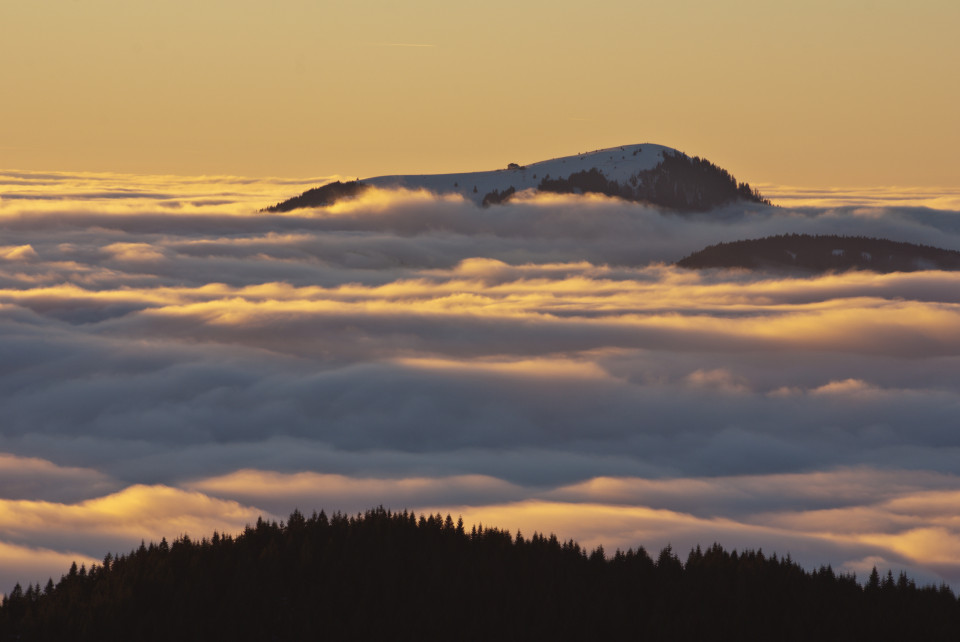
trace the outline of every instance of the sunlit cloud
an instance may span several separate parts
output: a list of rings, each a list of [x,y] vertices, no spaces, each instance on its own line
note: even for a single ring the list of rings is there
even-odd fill
[[[313,216],[330,216],[369,215],[379,213],[386,213],[391,207],[406,208],[419,205],[445,203],[464,204],[464,199],[458,194],[447,194],[441,195],[435,194],[425,189],[383,189],[375,187],[371,187],[355,198],[345,199],[326,207],[309,210]]]
[[[92,468],[69,467],[59,466],[47,460],[29,457],[20,457],[0,452],[0,498],[9,500],[26,499],[40,499],[52,501],[65,501],[95,497],[105,491],[119,490],[120,484],[101,472]]]
[[[74,503],[67,503],[32,500],[0,500],[0,542],[17,546],[41,547],[47,550],[82,551],[95,556],[98,550],[120,552],[128,552],[143,539],[158,541],[164,537],[171,539],[186,534],[197,538],[211,534],[215,530],[232,533],[243,529],[246,524],[255,522],[261,511],[232,501],[212,498],[200,493],[162,486],[132,485],[115,493]]]
[[[43,587],[47,579],[52,579],[56,582],[66,574],[72,563],[89,568],[94,564],[100,564],[103,557],[93,557],[71,550],[53,550],[29,546],[22,546],[0,541],[0,582],[4,582],[4,595],[13,588],[15,583],[19,583],[24,587],[28,584],[39,584]]]
[[[837,395],[835,396],[863,395],[875,393],[880,394],[879,389],[863,381],[855,379],[847,379],[842,381],[833,381],[817,388],[811,391],[811,395]]]
[[[693,386],[714,389],[732,393],[747,392],[749,388],[744,380],[733,375],[729,372],[723,369],[708,370],[710,371],[698,370],[687,376],[686,380]]]
[[[451,477],[381,478],[353,478],[342,475],[305,472],[289,474],[247,469],[234,472],[224,476],[189,482],[188,487],[212,495],[239,498],[252,505],[265,506],[304,506],[335,507],[339,510],[387,504],[398,509],[442,502],[472,500],[478,502],[487,502],[493,498],[513,500],[524,497],[523,488],[486,475],[462,475]]]
[[[929,582],[938,577],[954,577],[957,570],[955,546],[951,543],[944,553],[929,557],[919,553],[925,546],[942,544],[948,535],[940,529],[920,529],[903,535],[835,537],[796,528],[781,529],[724,518],[700,518],[680,512],[636,506],[627,507],[588,503],[575,504],[531,500],[517,503],[489,506],[446,506],[433,508],[434,512],[460,514],[466,522],[500,526],[528,536],[536,532],[554,533],[562,540],[575,539],[589,550],[601,545],[609,555],[616,549],[637,548],[639,541],[653,555],[669,545],[682,559],[696,546],[708,546],[714,542],[738,541],[740,549],[760,549],[769,554],[788,555],[806,567],[815,567],[818,560],[831,559],[838,570],[864,571],[859,554],[869,550],[869,559],[882,561],[886,568],[909,571],[913,576]],[[921,565],[917,563],[918,557],[926,559]]]
[[[36,251],[29,244],[17,246],[0,246],[0,260],[11,261],[28,261],[38,258]]]
[[[104,247],[103,250],[112,256],[114,259],[122,261],[156,261],[164,258],[163,253],[155,249],[150,244],[144,243],[113,243]]]
[[[241,529],[260,514],[281,520],[292,508],[358,511],[373,506],[450,511],[470,522],[550,532],[608,548],[722,545],[789,552],[805,564],[858,570],[877,561],[926,579],[960,581],[956,511],[960,441],[954,428],[960,409],[960,273],[939,271],[886,274],[859,271],[804,278],[739,270],[686,271],[671,264],[686,254],[715,242],[786,233],[875,235],[960,249],[958,213],[923,201],[936,195],[882,190],[841,203],[839,193],[795,195],[835,200],[828,206],[735,206],[687,217],[604,197],[523,193],[504,206],[482,208],[463,198],[415,190],[374,189],[335,206],[272,214],[261,209],[320,182],[228,177],[184,178],[2,171],[0,271],[0,555],[16,560],[16,581],[42,581],[68,556],[89,561],[147,540]]]
[[[923,207],[946,210],[960,210],[960,189],[952,187],[915,187],[823,188],[805,188],[760,183],[756,187],[775,204],[785,207],[805,208],[810,207],[826,208],[845,207]]]

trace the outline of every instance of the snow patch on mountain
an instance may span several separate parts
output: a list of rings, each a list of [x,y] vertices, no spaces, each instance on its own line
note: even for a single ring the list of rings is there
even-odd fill
[[[479,204],[485,195],[495,190],[501,192],[512,187],[518,192],[528,189],[535,189],[545,177],[567,179],[571,174],[596,168],[608,179],[624,185],[639,172],[654,169],[663,159],[665,154],[680,154],[677,150],[665,146],[653,144],[634,144],[603,149],[576,155],[542,161],[523,166],[513,162],[505,169],[478,172],[422,175],[392,175],[363,179],[361,183],[380,188],[425,189],[438,194],[456,193]]]

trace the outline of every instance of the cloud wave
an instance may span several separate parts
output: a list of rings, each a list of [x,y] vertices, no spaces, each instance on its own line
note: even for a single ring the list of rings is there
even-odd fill
[[[960,583],[959,526],[953,516],[960,472],[960,275],[936,271],[883,275],[855,272],[801,279],[723,270],[691,272],[670,263],[710,243],[782,233],[862,234],[960,249],[959,212],[920,206],[917,194],[870,193],[871,200],[790,207],[733,206],[701,215],[681,216],[607,198],[525,196],[512,204],[484,209],[458,198],[378,190],[331,208],[268,215],[257,210],[313,183],[295,181],[0,172],[0,400],[0,558],[13,560],[0,575],[0,590],[16,581],[42,582],[69,555],[90,561],[151,539],[238,529],[261,513],[280,519],[292,508],[356,511],[374,505],[448,511],[528,533],[536,528],[608,547],[721,544],[789,552],[809,565],[828,563],[859,571],[875,562],[907,569],[924,579]]]

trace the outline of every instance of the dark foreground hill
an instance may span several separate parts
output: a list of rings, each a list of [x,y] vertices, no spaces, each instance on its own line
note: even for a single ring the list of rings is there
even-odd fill
[[[923,245],[873,238],[826,235],[805,235],[791,234],[712,245],[677,262],[678,266],[695,269],[708,268],[737,268],[815,273],[831,271],[866,270],[882,273],[928,270],[960,270],[960,252]]]
[[[654,560],[641,548],[605,558],[601,549],[589,553],[573,542],[535,534],[531,538],[481,526],[467,530],[447,516],[420,516],[377,509],[355,517],[292,514],[285,525],[260,521],[239,535],[151,544],[88,569],[74,566],[58,583],[13,590],[0,609],[0,640],[15,640],[601,640],[960,640],[960,604],[947,586],[919,588],[903,575],[882,577],[875,571],[862,588],[852,576],[835,574],[829,567],[808,573],[789,559],[755,552],[728,552],[717,546],[691,551],[683,562],[667,547]]]

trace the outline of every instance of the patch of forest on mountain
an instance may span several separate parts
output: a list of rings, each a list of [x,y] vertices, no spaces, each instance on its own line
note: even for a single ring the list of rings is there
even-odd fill
[[[868,270],[880,273],[905,272],[933,269],[938,270],[960,270],[960,252],[924,245],[858,236],[788,234],[749,240],[742,240],[711,245],[678,261],[677,266],[693,269],[714,268],[735,268],[798,271],[819,273],[831,271]]]
[[[502,191],[494,190],[484,195],[481,204],[483,207],[487,207],[491,205],[498,205],[506,202],[513,197],[516,192],[516,188],[512,185]]]
[[[329,206],[344,198],[352,198],[361,194],[370,187],[358,180],[345,182],[336,181],[304,192],[298,196],[291,198],[264,209],[265,212],[287,212],[295,209],[313,207]]]
[[[862,587],[853,575],[835,573],[829,566],[808,572],[790,559],[757,551],[729,552],[718,545],[691,550],[684,561],[668,546],[653,558],[642,547],[606,557],[601,547],[589,552],[574,542],[534,533],[530,538],[481,525],[466,529],[462,520],[378,509],[354,516],[292,513],[285,524],[260,520],[235,537],[216,533],[199,541],[186,537],[144,545],[126,555],[109,555],[89,569],[74,565],[57,583],[13,588],[0,607],[0,640],[350,640],[517,639],[784,640],[960,640],[960,603],[946,585],[919,587],[904,575],[872,573]]]
[[[690,157],[680,153],[665,152],[662,161],[654,168],[637,172],[624,184],[608,179],[596,168],[575,173],[566,178],[552,179],[548,176],[541,180],[538,189],[542,191],[561,193],[597,193],[630,201],[647,203],[682,212],[705,211],[737,201],[771,204],[761,194],[747,183],[740,183],[727,171],[700,157]]]

